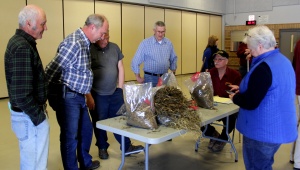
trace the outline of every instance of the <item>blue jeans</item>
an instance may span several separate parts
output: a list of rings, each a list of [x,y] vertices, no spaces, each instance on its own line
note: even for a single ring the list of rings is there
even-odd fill
[[[96,122],[100,120],[104,120],[110,118],[116,117],[119,115],[116,115],[117,112],[124,103],[123,95],[123,91],[121,88],[117,88],[115,92],[111,95],[99,95],[94,91],[91,92],[95,102],[95,110],[90,110],[90,112],[93,122],[94,129],[96,140],[96,146],[100,149],[106,149],[109,147],[109,143],[106,141],[108,140],[107,133],[105,130],[103,130],[96,128]],[[131,144],[130,138],[126,137],[125,138],[125,151],[128,149]],[[115,137],[117,141],[121,144],[121,136],[117,134],[114,134]],[[120,148],[121,150],[121,146],[120,144]]]
[[[157,84],[159,79],[159,76],[154,76],[146,74],[144,76],[144,83],[147,83],[152,82],[152,87],[156,87]]]
[[[23,112],[16,112],[10,109],[10,103],[8,103],[9,108],[11,115],[11,125],[12,129],[19,141],[20,155],[20,170],[47,170],[47,164],[49,144],[49,125],[47,116],[44,121],[37,126],[34,125],[28,115]]]
[[[78,93],[71,90],[67,86],[62,86],[62,90],[59,94],[57,107],[56,112],[57,120],[60,126],[61,131],[60,136],[60,141],[61,153],[63,165],[65,170],[77,170],[78,166],[77,162],[79,162],[80,168],[83,169],[92,165],[92,157],[89,153],[90,148],[92,139],[93,129],[86,104],[85,97],[83,94]]]
[[[272,165],[274,162],[274,156],[281,144],[269,143],[257,141],[249,138],[243,135],[243,154],[244,162],[246,170],[272,170]]]

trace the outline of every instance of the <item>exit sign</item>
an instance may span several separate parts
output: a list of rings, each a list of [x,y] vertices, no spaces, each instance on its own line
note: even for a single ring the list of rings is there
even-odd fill
[[[252,20],[254,21],[246,21],[246,25],[256,25],[256,20]]]

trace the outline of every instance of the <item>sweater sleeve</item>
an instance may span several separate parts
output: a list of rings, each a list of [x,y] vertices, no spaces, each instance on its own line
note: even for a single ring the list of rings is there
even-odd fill
[[[267,93],[272,83],[272,73],[269,66],[264,62],[259,65],[256,68],[249,77],[248,86],[247,90],[243,93],[239,93],[234,96],[233,101],[234,103],[238,105],[242,108],[250,110],[253,110],[257,108]]]

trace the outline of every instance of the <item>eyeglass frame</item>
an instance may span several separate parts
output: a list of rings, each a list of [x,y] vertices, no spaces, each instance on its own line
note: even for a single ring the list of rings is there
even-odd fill
[[[216,62],[216,61],[218,62],[228,59],[226,58],[217,58],[219,59],[214,58],[213,61]]]

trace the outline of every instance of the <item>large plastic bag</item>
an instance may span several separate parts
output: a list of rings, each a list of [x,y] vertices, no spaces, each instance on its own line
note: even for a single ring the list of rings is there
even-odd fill
[[[152,83],[136,84],[130,84],[130,83],[124,85],[125,91],[125,103],[127,112],[126,115],[128,119],[127,120],[127,124],[132,126],[144,128],[149,129],[157,129],[158,127],[155,117],[154,110],[153,100]]]
[[[162,86],[162,85],[175,87],[177,88],[178,86],[176,78],[173,72],[169,72],[164,74],[160,77],[159,78],[157,85],[158,86]]]
[[[184,84],[188,87],[189,90],[193,100],[195,100],[198,106],[204,108],[208,109],[212,109],[214,108],[213,93],[214,95],[213,88],[211,77],[209,72],[196,72],[190,79],[186,80],[185,80]]]
[[[175,76],[173,72],[170,72],[163,74],[159,79],[156,87],[153,88],[154,98],[156,94],[158,90],[159,90],[162,88],[168,88],[166,87],[172,88],[176,88],[179,90],[180,88],[177,83],[176,77]],[[155,111],[157,119],[159,124],[162,124],[167,126],[170,122],[174,122],[174,121],[170,115],[162,114],[160,112],[160,107],[156,106],[161,104],[163,103],[155,103]],[[171,107],[173,106],[168,106]],[[156,109],[158,108],[159,110]]]

